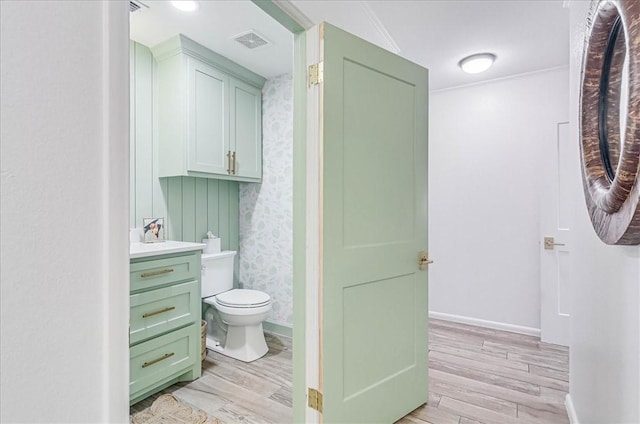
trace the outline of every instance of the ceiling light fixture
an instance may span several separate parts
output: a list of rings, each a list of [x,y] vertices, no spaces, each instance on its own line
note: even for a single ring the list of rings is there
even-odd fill
[[[480,54],[476,54],[463,58],[458,64],[463,71],[467,73],[474,74],[478,73],[483,72],[490,68],[496,59],[496,55],[489,53],[482,53]]]
[[[190,0],[177,0],[171,2],[174,7],[182,11],[191,12],[198,10],[200,4],[196,1]]]

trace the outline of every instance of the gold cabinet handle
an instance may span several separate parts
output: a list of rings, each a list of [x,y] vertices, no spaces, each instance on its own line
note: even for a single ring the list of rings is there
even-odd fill
[[[146,362],[142,364],[142,368],[145,368],[164,360],[174,355],[174,353],[173,352],[165,354],[161,357],[148,362]]]
[[[146,313],[142,315],[142,318],[148,318],[157,315],[174,310],[177,308],[173,307],[167,307],[163,309],[149,313]]]
[[[230,175],[232,175],[232,162],[231,157],[231,153],[230,149],[227,153],[227,173]]]
[[[161,275],[173,272],[175,270],[173,269],[161,269],[163,270],[154,271],[146,273],[141,274],[141,278],[145,278],[155,276]]]
[[[231,174],[234,175],[236,174],[236,153],[235,150],[232,154],[232,169]]]

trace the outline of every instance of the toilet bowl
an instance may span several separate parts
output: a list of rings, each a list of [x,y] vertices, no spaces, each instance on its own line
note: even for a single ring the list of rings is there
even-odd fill
[[[262,291],[242,289],[233,289],[233,261],[236,251],[225,251],[220,253],[202,255],[202,294],[204,317],[207,322],[206,348],[227,356],[246,362],[251,362],[265,355],[268,350],[263,331],[262,323],[267,317],[272,307],[270,296]]]

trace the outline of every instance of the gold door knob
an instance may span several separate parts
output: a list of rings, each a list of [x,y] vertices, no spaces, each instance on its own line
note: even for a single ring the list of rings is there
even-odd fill
[[[555,243],[554,237],[544,237],[544,249],[549,250],[553,250],[555,246],[563,246],[566,244],[560,243]]]
[[[418,257],[419,255],[419,262],[418,260],[419,269],[422,270],[426,270],[429,264],[433,263],[434,261],[429,259],[428,256],[427,252],[423,251],[420,251]]]

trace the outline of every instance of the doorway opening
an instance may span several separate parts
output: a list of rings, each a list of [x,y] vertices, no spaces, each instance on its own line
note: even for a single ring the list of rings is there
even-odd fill
[[[225,421],[237,421],[244,416],[248,419],[258,410],[267,417],[291,421],[291,417],[292,355],[293,211],[293,34],[252,2],[202,2],[194,15],[172,9],[170,1],[147,1],[130,13],[131,109],[130,228],[141,227],[142,219],[151,216],[165,217],[167,239],[199,243],[209,231],[220,237],[222,250],[239,250],[234,268],[234,287],[261,290],[270,295],[274,307],[264,324],[269,351],[265,357],[246,364],[210,351],[203,362],[202,377],[192,382],[180,382],[163,389],[213,416],[218,416]],[[229,67],[238,66],[263,77],[261,125],[262,133],[262,175],[253,183],[230,175],[219,178],[187,175],[167,176],[163,168],[166,164],[158,140],[163,127],[161,120],[166,118],[159,109],[161,82],[158,76],[157,45],[181,33],[217,56],[222,64]],[[159,392],[131,406],[132,413],[145,409],[159,396]],[[239,154],[233,165],[242,166],[243,157]],[[259,399],[252,409],[245,406],[252,400]],[[214,387],[222,392],[215,395],[206,387]],[[258,36],[267,43],[255,43]],[[229,131],[242,131],[229,125]]]

